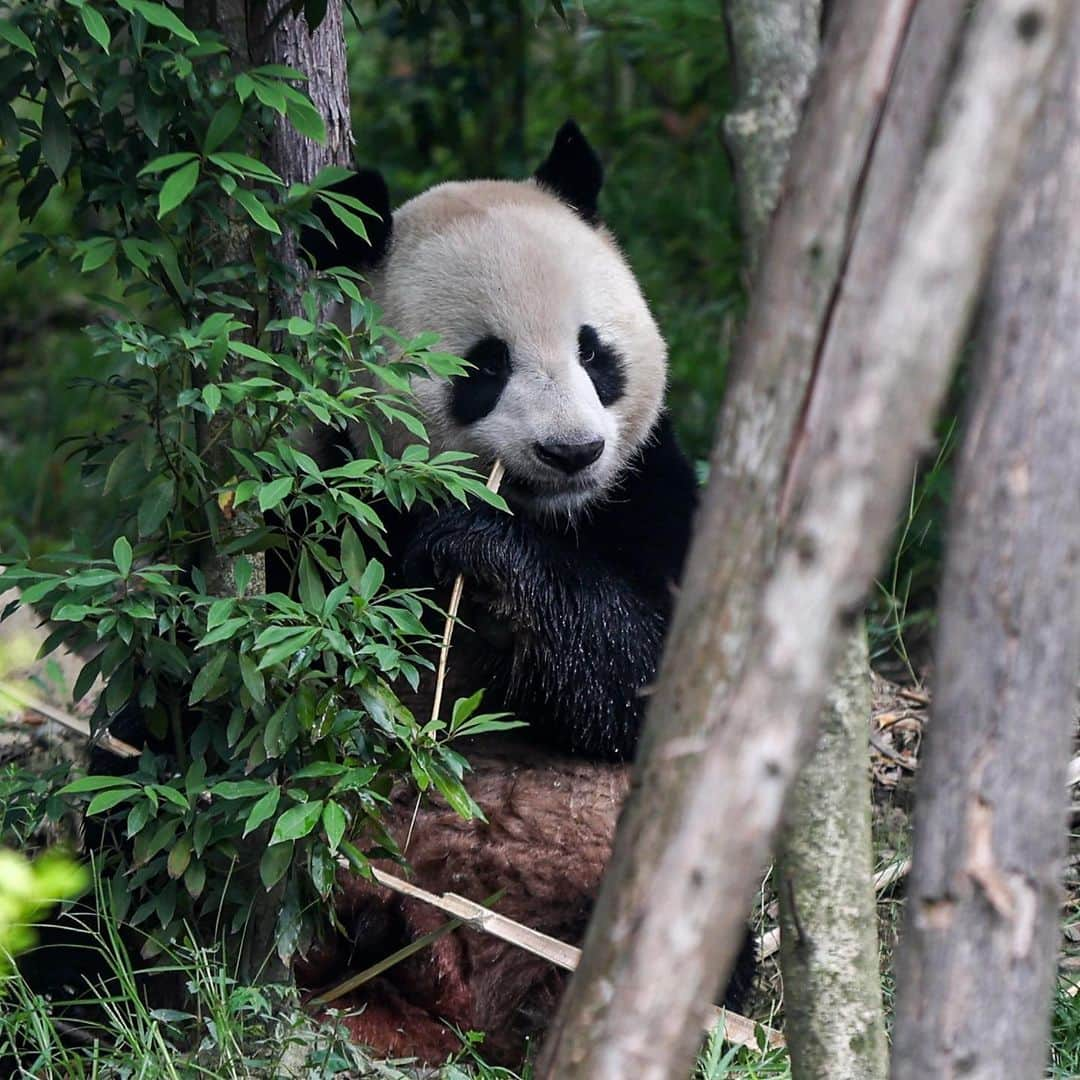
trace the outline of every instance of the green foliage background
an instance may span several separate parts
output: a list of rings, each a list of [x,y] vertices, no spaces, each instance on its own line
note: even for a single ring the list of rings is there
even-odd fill
[[[566,13],[568,21],[515,0],[482,0],[465,20],[444,3],[405,10],[395,4],[359,4],[359,27],[346,17],[357,162],[385,170],[396,203],[440,180],[478,176],[527,176],[539,162],[562,120],[574,116],[598,148],[608,169],[602,211],[630,258],[669,342],[672,367],[671,408],[689,449],[698,457],[706,455],[730,347],[734,314],[741,302],[740,253],[730,172],[721,136],[722,117],[731,93],[720,7],[697,0],[622,5],[605,0]],[[6,478],[0,489],[0,549],[15,524],[39,547],[65,543],[73,533],[107,534],[114,517],[82,483],[77,469],[51,450],[64,438],[106,425],[110,404],[84,387],[72,389],[73,378],[105,376],[81,327],[93,319],[114,286],[106,271],[83,273],[0,262],[0,447]],[[33,226],[58,236],[70,226],[71,192],[53,191]],[[0,248],[9,249],[19,231],[12,197],[0,191]]]

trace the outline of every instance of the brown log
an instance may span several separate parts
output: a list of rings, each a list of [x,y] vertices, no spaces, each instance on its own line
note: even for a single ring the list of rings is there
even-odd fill
[[[898,1080],[938,1076],[1034,1078],[1044,1075],[1059,926],[1060,873],[1066,845],[1067,779],[1080,644],[1080,180],[1080,12],[1072,5],[1047,98],[1008,212],[984,303],[973,359],[974,399],[956,479],[937,645],[936,691],[919,774],[914,857],[900,967],[893,1073]]]
[[[791,407],[791,387],[821,343],[822,320],[802,321],[831,297],[855,202],[852,186],[842,182],[854,164],[857,184],[878,113],[867,109],[857,91],[873,92],[880,103],[889,86],[910,6],[866,3],[839,5],[830,23],[835,28],[789,170],[787,198],[801,210],[778,211],[724,416],[742,418],[732,430],[721,430],[709,489],[646,733],[644,751],[579,968],[537,1072],[560,1080],[686,1077],[695,1056],[702,1003],[731,966],[757,874],[764,865],[789,786],[808,745],[846,623],[856,615],[886,544],[917,453],[926,443],[988,258],[999,210],[1035,107],[1064,0],[982,0],[935,145],[928,157],[875,320],[848,348],[858,354],[847,415],[828,418],[820,455],[806,466],[806,483],[795,492],[774,567],[760,590],[747,590],[742,570],[760,558],[746,543],[767,541],[770,514],[763,462],[783,474],[792,427],[775,428]],[[869,114],[871,122],[858,153],[852,154],[847,124]],[[819,124],[842,101],[855,111],[833,115],[845,137]]]

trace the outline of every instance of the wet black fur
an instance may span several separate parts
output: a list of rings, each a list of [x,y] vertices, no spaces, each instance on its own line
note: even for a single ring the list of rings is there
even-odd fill
[[[454,506],[397,523],[392,575],[400,585],[419,586],[464,575],[470,605],[463,619],[475,629],[456,646],[456,664],[469,666],[467,683],[491,688],[485,705],[508,710],[530,724],[530,734],[572,754],[607,760],[629,759],[635,748],[645,707],[643,692],[655,677],[674,596],[688,545],[696,495],[693,471],[677,445],[669,418],[663,417],[630,469],[610,493],[571,522],[563,518],[545,523],[519,513],[512,517],[484,505],[468,508]]]

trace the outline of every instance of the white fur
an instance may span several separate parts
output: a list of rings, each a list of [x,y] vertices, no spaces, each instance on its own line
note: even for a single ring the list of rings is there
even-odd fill
[[[413,388],[425,413],[434,449],[461,449],[477,454],[482,469],[501,459],[510,479],[506,495],[532,513],[573,512],[608,490],[635,450],[645,441],[660,411],[666,376],[666,348],[630,268],[608,233],[584,223],[573,211],[532,182],[476,181],[439,185],[405,204],[395,214],[390,252],[371,278],[373,298],[383,309],[387,323],[409,337],[430,329],[440,334],[440,348],[461,356],[485,336],[499,337],[511,347],[512,374],[493,412],[469,426],[458,426],[449,415],[450,387],[445,379],[415,379]],[[578,356],[578,333],[583,324],[592,325],[603,342],[615,348],[624,360],[625,394],[605,410]],[[581,443],[605,439],[602,457],[580,473],[568,477],[536,459],[534,443]],[[525,479],[532,493],[514,493],[513,478]]]

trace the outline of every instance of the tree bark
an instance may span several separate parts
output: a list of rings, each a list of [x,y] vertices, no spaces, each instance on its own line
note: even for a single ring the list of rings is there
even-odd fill
[[[822,734],[789,799],[777,861],[784,989],[785,1025],[794,1076],[862,1080],[886,1076],[888,1056],[882,1009],[875,899],[870,877],[873,863],[869,781],[866,752],[870,708],[865,628],[861,621],[846,651],[822,719]],[[870,322],[916,185],[967,6],[964,0],[941,0],[915,9],[881,121],[859,211],[859,226],[852,241],[826,341],[809,394],[805,420],[796,435],[787,489],[797,486],[808,453],[821,452],[820,438],[828,417],[842,416],[853,403],[846,395],[859,354],[836,345],[857,340],[861,328]]]
[[[1008,214],[983,307],[976,344],[974,401],[957,475],[937,646],[938,678],[919,777],[914,857],[900,970],[893,1071],[897,1080],[935,1076],[1034,1078],[1044,1076],[1051,997],[1059,938],[1059,880],[1066,836],[1065,784],[1074,724],[1075,676],[1080,663],[1080,357],[1080,247],[1080,12],[1071,9],[1048,97]]]
[[[727,0],[725,11],[739,103],[725,119],[724,129],[734,166],[741,221],[751,265],[756,266],[763,244],[765,232],[779,200],[784,170],[818,58],[822,0],[774,0],[768,4],[755,0]]]
[[[781,954],[786,1032],[794,1077],[884,1078],[888,1067],[879,973],[875,896],[869,881],[873,864],[867,747],[870,707],[869,662],[864,623],[859,619],[835,678],[821,723],[822,735],[793,792],[775,870],[785,948]],[[821,8],[819,0],[763,5],[752,0],[731,0],[727,7],[729,36],[739,94],[738,108],[727,118],[725,129],[738,181],[742,224],[753,266],[756,262],[765,229],[779,199],[782,174],[817,59]]]
[[[873,1080],[886,1077],[888,1057],[882,1005],[872,868],[871,813],[867,747],[871,702],[868,649],[862,619],[856,633],[848,638],[838,675],[834,678],[820,723],[821,732],[810,758],[802,768],[787,803],[777,862],[785,1024],[793,1077],[813,1077],[831,1080]]]
[[[858,610],[889,536],[916,454],[926,442],[985,266],[997,215],[1035,106],[1063,0],[982,0],[937,143],[926,165],[872,326],[842,347],[858,356],[847,415],[828,418],[804,485],[789,491],[787,522],[774,567],[761,588],[760,544],[775,527],[765,483],[771,470],[783,476],[809,378],[807,357],[818,355],[867,155],[911,10],[910,3],[841,3],[830,21],[830,41],[788,175],[787,202],[777,213],[724,415],[737,422],[720,433],[714,468],[643,745],[643,758],[619,830],[612,866],[597,905],[583,958],[537,1073],[562,1080],[681,1077],[690,1071],[709,997],[735,957],[747,908],[798,763],[813,740],[813,721],[838,656],[843,627]]]
[[[326,164],[350,164],[351,136],[347,74],[341,0],[329,0],[323,20],[312,34],[303,15],[283,14],[288,6],[250,8],[243,0],[187,0],[185,14],[191,26],[214,26],[225,36],[234,65],[242,68],[253,64],[274,63],[287,65],[307,75],[303,88],[323,118],[328,136],[323,143],[312,142],[281,117],[276,123],[262,157],[287,184],[309,181]],[[285,888],[284,880],[266,894],[258,874],[259,861],[269,838],[268,827],[254,832],[242,845],[239,873],[251,895],[251,913],[245,929],[239,961],[239,976],[248,983],[286,982],[291,974],[276,952],[277,923]],[[207,544],[201,563],[210,595],[237,595],[236,560]],[[218,429],[228,418],[221,413],[202,426],[199,433],[199,445],[214,447],[207,460],[223,475],[228,475],[230,439]],[[223,241],[222,262],[227,263],[244,259],[250,235],[247,223],[238,221]],[[261,517],[250,505],[235,513],[230,522],[218,521],[223,536],[240,536],[262,525]],[[291,234],[285,234],[278,247],[278,257],[303,281],[308,271]],[[247,557],[252,567],[248,593],[266,592],[265,559],[261,555]],[[299,289],[295,295],[276,294],[271,298],[276,316],[285,316],[299,312]]]
[[[287,121],[279,119],[271,135],[267,162],[287,184],[308,182],[323,168],[329,165],[352,166],[352,143],[347,62],[341,0],[329,0],[322,22],[312,34],[303,16],[286,15],[277,23],[275,15],[271,20],[271,30],[265,33],[265,53],[260,62],[286,65],[307,75],[307,81],[301,86],[323,118],[326,129],[326,141],[317,143],[302,135]],[[299,254],[295,237],[291,233],[283,236],[278,246],[278,256],[302,279],[307,276],[307,264]],[[299,313],[298,297],[277,297],[276,304],[281,315]]]
[[[282,7],[261,9],[266,25],[248,25],[248,36],[255,62],[287,65],[308,77],[301,86],[323,118],[327,138],[318,144],[299,132],[284,118],[277,119],[265,155],[266,164],[288,185],[308,182],[323,168],[332,164],[350,166],[352,141],[342,8],[341,0],[329,0],[322,21],[312,33],[304,15],[280,15],[288,6],[288,0],[282,0]],[[246,854],[253,859],[249,873],[252,893],[252,914],[245,931],[240,966],[241,977],[250,982],[281,982],[292,976],[277,951],[277,924],[285,894],[287,877],[266,893],[258,876],[258,861],[270,838],[269,826],[257,830],[246,840]],[[303,282],[309,272],[293,234],[287,231],[277,245],[277,257]],[[276,289],[271,297],[276,318],[302,313],[299,287],[293,295]]]

